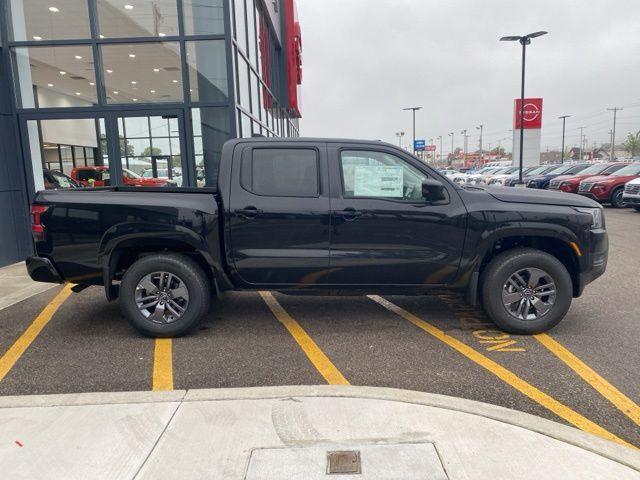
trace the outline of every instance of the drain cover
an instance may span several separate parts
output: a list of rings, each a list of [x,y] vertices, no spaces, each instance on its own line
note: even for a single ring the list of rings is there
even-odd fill
[[[327,474],[361,474],[360,451],[331,451],[327,453]]]

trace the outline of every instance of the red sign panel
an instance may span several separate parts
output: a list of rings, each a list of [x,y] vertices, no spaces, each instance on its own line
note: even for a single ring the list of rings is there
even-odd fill
[[[285,12],[285,35],[287,66],[287,81],[290,107],[294,116],[301,117],[300,110],[300,86],[302,82],[302,48],[301,31],[296,9],[295,0],[284,0]]]
[[[540,129],[542,124],[542,110],[543,98],[524,98],[524,108],[523,129]],[[514,104],[514,129],[520,129],[520,111],[521,99],[515,99]]]
[[[435,151],[436,149],[436,145],[426,145],[425,148],[426,151]]]

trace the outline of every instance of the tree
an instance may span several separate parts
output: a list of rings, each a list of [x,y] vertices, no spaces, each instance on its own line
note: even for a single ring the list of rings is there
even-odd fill
[[[161,149],[156,147],[146,147],[140,155],[148,157],[161,155],[163,153]]]
[[[631,157],[640,156],[640,130],[634,134],[633,133],[629,133],[626,141],[621,146]]]
[[[490,154],[500,156],[504,156],[506,152],[504,148],[502,147],[495,147],[497,148],[493,148],[490,152]]]

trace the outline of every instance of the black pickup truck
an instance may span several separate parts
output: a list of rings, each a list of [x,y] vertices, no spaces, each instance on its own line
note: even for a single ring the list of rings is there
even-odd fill
[[[123,312],[137,330],[150,336],[176,336],[195,326],[208,311],[210,297],[226,290],[272,290],[294,294],[352,295],[369,293],[417,295],[444,289],[464,292],[469,303],[482,305],[492,320],[507,332],[527,334],[549,330],[566,315],[573,297],[579,296],[586,285],[605,272],[609,247],[601,205],[578,195],[517,188],[460,187],[408,153],[387,143],[328,139],[251,139],[230,140],[223,146],[217,188],[155,188],[124,187],[39,191],[32,205],[32,224],[36,255],[27,259],[28,274],[36,281],[74,283],[77,291],[88,285],[103,285],[108,300],[119,299]]]

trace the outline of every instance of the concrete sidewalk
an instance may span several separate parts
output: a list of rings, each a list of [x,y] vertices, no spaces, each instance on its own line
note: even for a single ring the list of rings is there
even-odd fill
[[[56,286],[56,284],[52,284],[32,281],[29,276],[24,262],[20,262],[15,264],[0,268],[0,310],[45,291]]]
[[[433,394],[374,387],[296,386],[156,392],[92,393],[64,395],[0,397],[0,462],[3,478],[20,479],[206,479],[305,479],[333,478],[326,471],[357,468],[361,473],[338,475],[340,479],[564,479],[640,479],[640,453],[560,424],[497,406]],[[328,466],[328,452],[350,452],[339,457]]]

